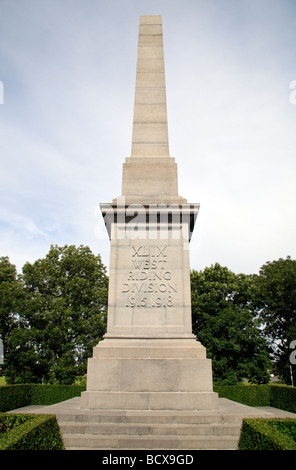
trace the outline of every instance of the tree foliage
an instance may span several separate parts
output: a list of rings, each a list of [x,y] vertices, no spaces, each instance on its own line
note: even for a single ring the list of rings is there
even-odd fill
[[[4,349],[4,354],[7,352],[6,341],[15,325],[16,314],[23,297],[23,293],[22,284],[17,274],[16,267],[12,264],[10,262],[8,257],[1,257],[0,260],[0,339],[2,340]]]
[[[53,383],[70,384],[85,374],[87,361],[92,354],[92,349],[103,336],[106,328],[108,285],[106,270],[99,255],[95,256],[88,247],[66,246],[62,247],[52,246],[45,257],[34,262],[25,264],[22,275],[18,275],[15,267],[7,257],[0,258],[0,338],[4,344],[4,371],[8,383]],[[261,267],[259,275],[237,275],[219,264],[191,273],[192,313],[193,332],[206,348],[208,357],[212,359],[214,380],[219,383],[233,384],[245,378],[254,383],[266,383],[270,379],[267,370],[270,366],[268,355],[270,351],[277,367],[276,371],[286,383],[291,383],[291,371],[293,375],[293,383],[296,384],[296,366],[289,361],[291,343],[296,340],[296,261],[288,258],[266,263]]]
[[[253,383],[267,383],[269,379],[267,369],[269,364],[265,341],[261,335],[254,313],[252,285],[252,277],[243,274],[237,275],[217,263],[199,272],[193,270],[191,274],[192,310],[193,330],[198,340],[206,347],[208,357],[212,359],[214,381],[226,384],[235,384],[243,378],[247,378]]]
[[[100,256],[94,256],[88,247],[67,246],[62,247],[52,246],[45,258],[38,260],[32,264],[28,263],[24,265],[22,278],[24,297],[17,323],[9,336],[9,350],[6,355],[5,362],[5,374],[10,382],[24,382],[73,383],[76,376],[84,374],[86,370],[86,359],[91,356],[93,346],[97,343],[104,333],[106,325],[108,280],[106,274],[106,269],[102,263]]]
[[[286,260],[281,258],[272,262],[268,262],[261,267],[259,275],[254,278],[256,290],[258,308],[260,318],[264,327],[264,331],[270,347],[272,349],[273,357],[276,362],[276,371],[286,383],[291,383],[291,371],[293,372],[294,384],[296,384],[296,366],[292,367],[290,364],[289,357],[291,353],[290,343],[296,340],[296,261],[287,256]]]

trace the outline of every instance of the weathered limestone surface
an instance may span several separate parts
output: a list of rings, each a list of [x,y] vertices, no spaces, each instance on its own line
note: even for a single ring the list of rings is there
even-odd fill
[[[170,158],[169,151],[168,130],[166,96],[162,24],[161,16],[142,16],[140,19],[134,110],[131,157],[127,158],[123,166],[122,189],[122,194],[126,199],[127,204],[137,203],[145,204],[162,202],[168,204],[173,202],[182,204],[188,202],[178,195],[177,168],[174,158]]]
[[[140,20],[136,80],[133,129],[132,146],[131,157],[169,157],[167,114],[164,59],[163,44],[162,21],[161,16],[142,16]]]
[[[214,410],[217,405],[217,394],[213,393],[211,360],[207,359],[205,350],[192,333],[189,249],[188,245],[199,208],[199,204],[190,204],[178,194],[177,167],[175,160],[169,156],[163,47],[161,16],[144,16],[140,19],[132,143],[131,156],[123,163],[122,194],[113,200],[112,204],[102,204],[101,208],[111,242],[107,333],[102,340],[94,349],[92,358],[88,360],[87,389],[81,396],[81,406],[86,409],[147,410]]]

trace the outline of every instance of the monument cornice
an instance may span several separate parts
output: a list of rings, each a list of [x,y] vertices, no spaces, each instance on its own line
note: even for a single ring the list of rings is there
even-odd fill
[[[181,229],[187,224],[189,239],[190,242],[199,210],[201,204],[186,203],[182,204],[174,203],[169,204],[161,203],[156,203],[142,204],[138,203],[128,204],[122,204],[118,203],[101,203],[100,206],[105,225],[110,239],[112,238],[112,224],[121,225],[125,228],[130,227],[133,231],[137,226],[140,231],[146,229],[150,231],[155,230],[162,230],[166,229],[171,230]]]

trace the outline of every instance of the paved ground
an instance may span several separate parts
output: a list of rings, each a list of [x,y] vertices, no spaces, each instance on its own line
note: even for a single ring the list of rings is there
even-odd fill
[[[239,430],[243,418],[266,418],[283,417],[296,419],[296,414],[270,407],[251,407],[223,398],[218,399],[218,409],[214,410],[188,411],[160,410],[148,411],[126,410],[86,410],[80,408],[81,397],[77,397],[49,406],[36,405],[10,410],[10,413],[52,414],[56,416],[63,433],[65,444],[67,450],[84,450],[105,449],[104,444],[109,449],[131,449],[136,444],[130,445],[130,438],[136,439],[140,436],[133,436],[122,431],[123,426],[141,426],[156,422],[160,426],[168,427],[165,423],[172,423],[177,418],[176,427],[179,422],[186,423],[191,423],[191,417],[196,414],[197,422],[202,423],[202,427],[207,427],[207,423],[213,424],[213,435],[196,433],[197,435],[168,435],[166,430],[164,436],[157,434],[141,436],[141,444],[145,444],[143,448],[156,449],[164,448],[173,449],[192,449],[192,439],[197,439],[193,449],[207,449],[215,443],[214,448],[233,450],[237,449],[237,444],[239,437]],[[101,435],[96,432],[87,436],[85,431],[81,431],[80,427],[88,429],[95,425],[98,420],[98,426],[107,426],[108,432]],[[231,435],[219,432],[216,434],[215,428],[222,425],[226,427],[228,433],[231,427]],[[149,447],[151,439],[157,439],[157,444],[153,443],[153,447]],[[111,424],[115,426],[115,432],[109,432]],[[165,443],[159,443],[158,439],[165,439]],[[120,431],[116,431],[119,422]],[[139,450],[140,448],[137,443],[135,448]],[[74,425],[74,431],[70,430]]]
[[[218,412],[222,414],[236,414],[246,418],[249,417],[279,417],[283,417],[296,419],[296,413],[294,413],[270,407],[251,407],[223,398],[219,398],[219,407]],[[82,410],[80,407],[80,397],[76,397],[69,400],[49,406],[39,405],[33,405],[8,411],[12,413],[23,413],[46,414],[83,414],[87,413],[91,414],[93,410]],[[174,411],[168,411],[167,414],[172,414]],[[135,410],[130,413],[137,413]],[[155,411],[156,415],[159,411]],[[110,413],[115,412],[111,410]]]
[[[279,418],[289,418],[296,419],[296,414],[283,410],[275,408],[269,407],[256,407],[256,409],[260,410],[265,411],[272,414],[276,417]]]

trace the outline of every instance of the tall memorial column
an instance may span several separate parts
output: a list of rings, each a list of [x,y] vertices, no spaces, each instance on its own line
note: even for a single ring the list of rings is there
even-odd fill
[[[81,407],[89,409],[144,410],[194,410],[213,409],[217,408],[218,396],[213,392],[211,361],[206,358],[206,351],[192,333],[189,249],[190,240],[200,204],[192,204],[178,194],[177,165],[169,153],[163,44],[161,16],[140,16],[132,144],[131,154],[123,164],[122,193],[110,203],[101,204],[101,209],[111,243],[110,256],[108,314],[107,331],[103,339],[93,350],[93,357],[88,360],[87,389],[81,396]]]

